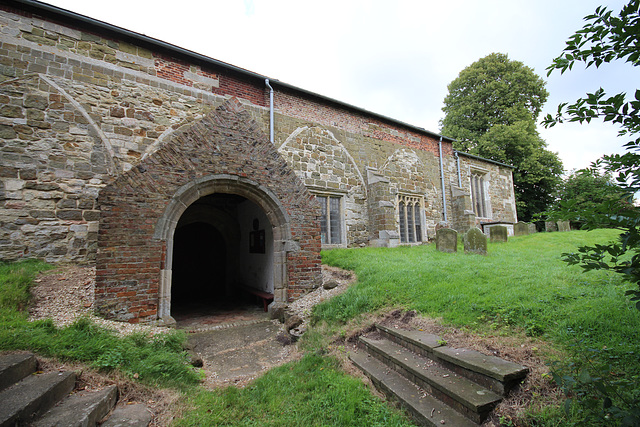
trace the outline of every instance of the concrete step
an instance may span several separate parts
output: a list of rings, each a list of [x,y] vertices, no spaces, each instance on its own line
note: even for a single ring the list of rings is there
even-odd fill
[[[502,397],[490,390],[440,365],[428,358],[415,353],[404,347],[387,339],[375,340],[360,336],[360,341],[366,348],[369,354],[377,358],[386,365],[429,392],[433,396],[477,423],[483,422]]]
[[[106,421],[100,425],[102,427],[148,427],[152,420],[152,415],[144,404],[133,404],[129,405],[125,405],[117,407]]]
[[[72,391],[75,385],[75,372],[52,372],[44,374],[34,374],[27,377],[0,392],[0,427],[11,426],[29,423],[47,411]]]
[[[33,427],[79,427],[94,426],[108,414],[112,410],[116,403],[118,396],[117,386],[113,385],[100,390],[91,392],[85,391],[72,394],[58,404],[49,411],[41,418],[33,423]]]
[[[356,353],[352,352],[349,356],[353,363],[369,377],[376,387],[388,397],[398,402],[404,409],[408,411],[417,423],[424,426],[438,426],[475,427],[479,425],[461,414],[449,406],[432,396],[422,393],[416,385],[400,374],[373,357],[361,351]]]
[[[377,329],[388,339],[424,356],[437,361],[449,369],[503,396],[524,380],[529,370],[524,366],[493,356],[483,354],[474,350],[466,349],[458,349],[442,345],[442,341],[438,336],[420,331],[390,328],[380,325],[376,325]]]
[[[37,361],[34,355],[30,353],[17,353],[13,354],[0,355],[0,391],[16,383],[36,371],[37,367]]]

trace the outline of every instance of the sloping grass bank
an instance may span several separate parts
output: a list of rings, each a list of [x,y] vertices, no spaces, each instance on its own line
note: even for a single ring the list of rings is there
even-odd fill
[[[620,404],[627,404],[640,395],[640,313],[623,293],[633,285],[623,282],[618,275],[601,271],[582,272],[580,266],[569,266],[561,260],[562,253],[575,251],[578,246],[614,240],[618,233],[612,230],[598,230],[589,232],[542,233],[510,239],[508,243],[490,244],[487,256],[465,254],[462,250],[456,254],[438,253],[433,245],[387,249],[383,248],[339,249],[323,252],[323,263],[355,271],[359,281],[343,294],[317,307],[314,312],[314,322],[326,322],[331,325],[342,324],[364,313],[391,307],[398,307],[415,310],[424,315],[442,319],[445,324],[467,328],[475,332],[507,335],[523,333],[544,339],[573,357],[562,364],[574,394],[583,396],[600,393],[593,382],[606,375],[612,383],[624,380],[616,391],[607,391],[608,395],[621,394]],[[600,395],[599,406],[611,404]],[[606,406],[601,414],[607,415]],[[591,377],[586,374],[588,368],[591,372]],[[583,410],[574,406],[573,411]]]
[[[29,322],[26,310],[30,298],[29,289],[37,273],[53,267],[38,261],[28,261],[11,264],[0,263],[0,350],[27,350],[66,361],[78,361],[103,371],[119,371],[133,380],[154,386],[178,388],[184,393],[182,417],[174,422],[180,426],[203,426],[216,425],[239,426],[326,426],[330,425],[351,426],[407,426],[412,425],[401,413],[371,394],[361,382],[341,372],[337,359],[308,353],[303,359],[274,369],[244,389],[229,387],[212,391],[198,387],[200,376],[188,363],[188,355],[183,349],[185,335],[180,333],[161,334],[151,338],[140,334],[122,337],[83,319],[66,328],[56,328],[50,320]]]
[[[149,385],[183,388],[200,383],[200,374],[188,364],[188,354],[183,350],[184,334],[176,332],[161,334],[152,338],[139,334],[122,337],[117,336],[113,331],[101,328],[86,319],[80,319],[69,327],[57,328],[51,320],[29,322],[27,310],[30,297],[29,289],[37,273],[53,267],[37,260],[30,260],[25,262],[7,264],[0,262],[0,350],[29,350],[45,356],[55,357],[65,361],[76,361],[83,362],[98,370],[109,371],[116,369],[128,376]]]

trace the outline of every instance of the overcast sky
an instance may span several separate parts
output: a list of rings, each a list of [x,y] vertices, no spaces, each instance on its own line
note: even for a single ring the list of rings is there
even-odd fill
[[[521,61],[546,80],[550,96],[541,116],[555,112],[559,103],[571,101],[602,86],[610,94],[624,91],[632,95],[638,86],[638,71],[622,62],[587,71],[581,65],[564,75],[557,72],[547,78],[545,69],[561,52],[568,37],[584,25],[583,18],[603,3],[617,12],[627,2],[599,0],[414,0],[326,0],[316,1],[294,0],[185,0],[170,2],[154,0],[47,0],[51,4],[170,43],[249,70],[437,133],[447,86],[467,66],[493,52],[507,53],[510,59]],[[618,129],[609,124],[592,123],[588,125],[565,124],[549,129],[538,127],[550,150],[558,152],[566,170],[584,167],[604,154],[623,151],[621,147],[625,140],[616,137]]]

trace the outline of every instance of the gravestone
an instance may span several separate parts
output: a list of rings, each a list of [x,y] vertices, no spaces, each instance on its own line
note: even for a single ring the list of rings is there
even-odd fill
[[[464,249],[465,253],[472,253],[486,255],[487,253],[487,238],[485,234],[481,230],[476,227],[469,230],[464,236]]]
[[[562,232],[569,231],[571,230],[569,221],[558,221],[557,223],[558,231]]]
[[[553,232],[558,231],[557,225],[556,222],[550,221],[545,221],[545,228],[546,232]]]
[[[458,234],[455,230],[448,228],[441,228],[436,230],[436,250],[443,252],[448,252],[450,253],[457,252]]]
[[[517,236],[528,235],[529,233],[529,224],[525,222],[517,222],[514,226],[514,235]]]
[[[508,236],[508,231],[507,227],[503,226],[494,226],[490,228],[490,241],[493,243],[507,242]]]
[[[538,232],[537,228],[535,223],[529,223],[528,226],[529,230],[529,234],[533,234]]]

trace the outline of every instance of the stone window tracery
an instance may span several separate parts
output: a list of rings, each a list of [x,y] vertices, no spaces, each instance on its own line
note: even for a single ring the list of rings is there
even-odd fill
[[[419,196],[403,195],[398,195],[398,217],[400,240],[401,243],[416,243],[422,241],[422,214],[423,198]]]

